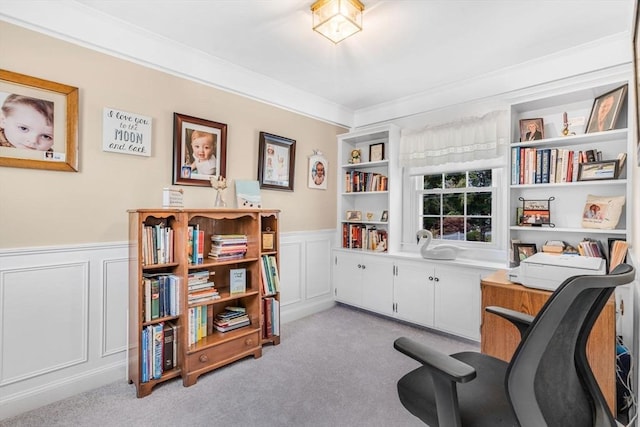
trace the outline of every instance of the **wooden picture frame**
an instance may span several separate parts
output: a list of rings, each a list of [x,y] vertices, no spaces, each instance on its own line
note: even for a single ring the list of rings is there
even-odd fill
[[[326,158],[319,154],[315,154],[309,157],[308,170],[308,187],[312,189],[319,189],[326,190],[328,185],[327,183],[328,179],[328,163]]]
[[[78,172],[78,111],[79,89],[72,86],[0,69],[0,129],[0,166],[74,172]],[[38,137],[33,140],[25,140],[12,130],[16,127],[11,116],[12,112],[28,115],[33,122],[32,128],[38,132]]]
[[[536,244],[530,243],[513,243],[514,259],[515,266],[519,266],[520,262],[534,254],[537,253],[537,248]]]
[[[226,161],[227,125],[212,121],[177,113],[174,114],[173,184],[211,187],[210,178],[214,176],[226,176]],[[199,156],[204,156],[197,160]]]
[[[542,118],[533,118],[529,119],[522,119],[519,121],[520,131],[520,141],[523,142],[540,140],[544,139],[544,123]]]
[[[580,163],[578,173],[577,180],[580,181],[606,180],[617,179],[619,175],[619,170],[620,163],[617,159],[615,160],[600,161],[596,162]]]
[[[264,132],[260,132],[259,137],[258,180],[260,188],[277,190],[294,191],[294,181],[295,149],[296,141],[292,139],[287,138]]]
[[[626,97],[628,85],[626,84],[595,98],[593,106],[586,127],[586,133],[590,133],[606,131],[614,129]]]
[[[379,143],[375,144],[371,144],[369,147],[369,161],[371,162],[382,161],[384,160],[385,153],[384,148],[384,143]]]

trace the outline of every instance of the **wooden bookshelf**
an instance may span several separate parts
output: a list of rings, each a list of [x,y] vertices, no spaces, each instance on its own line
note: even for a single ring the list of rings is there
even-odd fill
[[[153,386],[181,376],[185,387],[196,383],[199,376],[245,357],[261,358],[263,343],[280,344],[279,334],[266,334],[265,299],[277,300],[278,310],[269,314],[270,323],[275,315],[279,325],[279,292],[267,295],[264,291],[261,268],[263,255],[273,256],[279,262],[278,210],[224,209],[139,209],[129,211],[129,343],[128,347],[129,381],[135,385],[138,398],[152,393]],[[210,259],[213,235],[235,235],[246,236],[245,242],[238,245],[234,243],[234,259]],[[205,281],[210,281],[211,299],[189,301],[189,275],[195,272],[204,272]],[[219,332],[213,325],[216,318],[229,307],[234,307],[242,312],[243,323],[226,332]],[[165,348],[164,337],[160,345],[145,337],[145,330],[162,325],[173,325],[175,351],[171,354],[170,347]],[[167,284],[156,295],[144,281],[149,276],[170,276],[177,284],[177,292],[173,296]],[[234,269],[245,269],[246,292],[230,294],[230,271]],[[273,240],[273,246],[266,252],[262,252],[262,233],[268,230]],[[198,239],[194,229],[201,233],[199,250],[192,242]],[[175,312],[171,312],[171,302],[174,297],[177,302]],[[155,230],[151,239],[146,230]],[[156,235],[169,236],[162,241]],[[152,319],[149,313],[150,307],[154,307]],[[155,366],[161,362],[161,369]]]

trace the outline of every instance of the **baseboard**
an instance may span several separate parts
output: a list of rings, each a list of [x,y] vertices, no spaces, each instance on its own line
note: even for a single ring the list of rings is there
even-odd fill
[[[12,395],[5,399],[0,399],[0,420],[6,419],[69,397],[109,384],[115,381],[126,381],[126,362],[125,360],[90,371],[83,372],[79,375],[66,377],[59,381],[48,383],[40,387],[31,388],[23,393],[17,393]],[[131,394],[134,395],[134,389]]]
[[[286,307],[281,308],[281,323],[284,324],[316,313],[322,311],[329,309],[336,305],[336,302],[332,299],[325,299],[317,301],[306,301],[295,305],[288,308]]]

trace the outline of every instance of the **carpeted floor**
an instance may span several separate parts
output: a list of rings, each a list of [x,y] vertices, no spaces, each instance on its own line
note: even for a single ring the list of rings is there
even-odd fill
[[[202,376],[195,385],[185,388],[179,378],[156,387],[151,395],[141,399],[136,398],[134,386],[123,379],[111,384],[0,422],[0,426],[232,426],[422,426],[421,422],[404,410],[397,397],[396,382],[402,375],[418,366],[416,362],[394,350],[392,344],[396,337],[406,336],[426,342],[443,351],[479,350],[477,344],[457,340],[342,306],[337,306],[329,310],[283,325],[281,345],[266,346],[260,359],[248,358]]]

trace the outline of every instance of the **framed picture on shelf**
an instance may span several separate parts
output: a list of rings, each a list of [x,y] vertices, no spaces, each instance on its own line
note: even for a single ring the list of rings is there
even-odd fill
[[[520,262],[526,259],[536,253],[537,253],[537,248],[535,244],[531,243],[513,243],[514,258],[514,262],[517,267],[520,263]]]
[[[362,219],[362,215],[361,211],[352,211],[350,210],[346,212],[346,217],[348,221],[361,221]]]
[[[174,121],[173,184],[210,187],[211,176],[226,176],[226,155],[227,125],[208,120],[192,117],[174,112]]]
[[[542,118],[532,118],[530,119],[521,119],[519,123],[520,125],[520,142],[540,140],[544,139],[544,127]]]
[[[379,143],[375,144],[371,144],[369,147],[369,161],[371,162],[380,161],[384,160],[384,143]]]
[[[327,168],[328,164],[327,159],[323,156],[319,154],[315,154],[309,157],[308,180],[308,187],[312,189],[318,189],[327,190],[327,175],[328,171]]]
[[[617,179],[619,174],[619,167],[620,163],[617,159],[615,160],[602,161],[596,162],[580,163],[578,171],[578,181],[604,180]]]
[[[600,96],[595,99],[587,124],[586,133],[600,132],[614,129],[626,97],[628,85],[626,84]]]
[[[5,114],[0,114],[0,128],[4,129],[0,137],[0,166],[62,171],[77,172],[78,168],[78,104],[79,92],[77,87],[71,86],[5,70],[0,70],[0,105]],[[28,138],[27,127],[38,134],[38,138]]]
[[[530,200],[519,198],[522,202],[522,212],[517,225],[526,226],[540,226],[545,225],[554,226],[550,221],[550,202],[556,198],[552,197],[548,199]]]
[[[388,211],[386,210],[384,210],[381,215],[380,221],[383,222],[388,222]]]
[[[261,188],[268,189],[290,191],[294,191],[294,179],[295,151],[296,141],[291,139],[264,132],[260,132],[259,137],[258,180]]]

